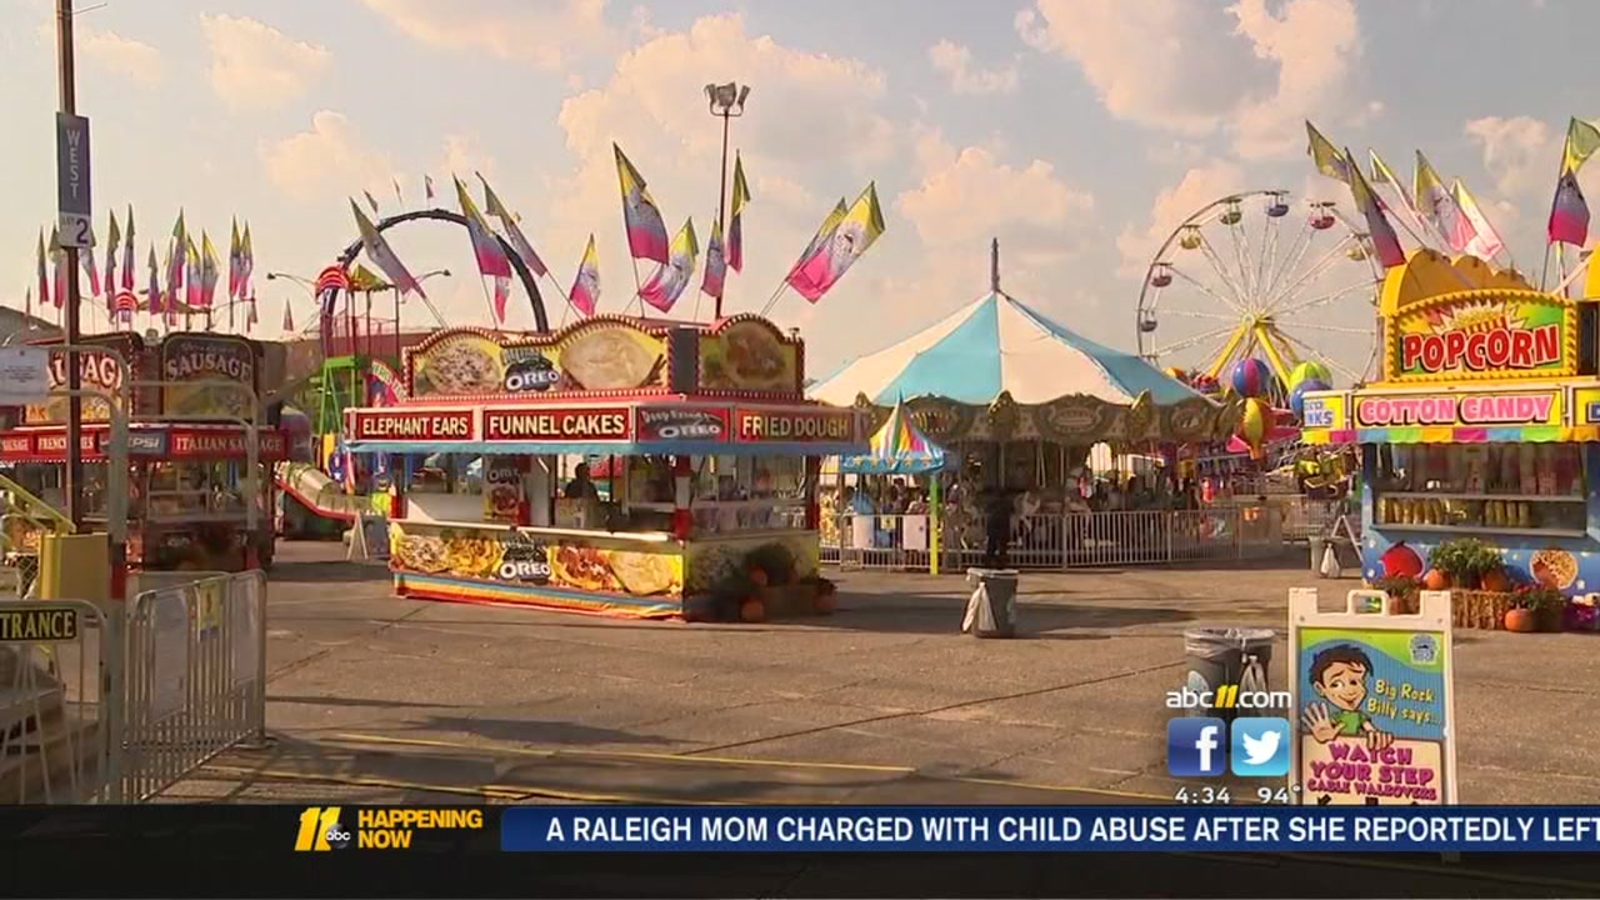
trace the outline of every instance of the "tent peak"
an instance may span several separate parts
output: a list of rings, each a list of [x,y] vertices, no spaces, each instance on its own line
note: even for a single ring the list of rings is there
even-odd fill
[[[1001,294],[1000,277],[999,248],[998,238],[993,238],[991,244],[991,279],[990,283],[991,293]]]

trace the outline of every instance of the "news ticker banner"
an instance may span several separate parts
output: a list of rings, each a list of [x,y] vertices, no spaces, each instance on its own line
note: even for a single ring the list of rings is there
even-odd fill
[[[761,807],[757,808],[528,806],[504,809],[500,824],[501,850],[516,852],[1013,852],[1480,852],[1588,852],[1600,850],[1600,807],[1325,807]]]

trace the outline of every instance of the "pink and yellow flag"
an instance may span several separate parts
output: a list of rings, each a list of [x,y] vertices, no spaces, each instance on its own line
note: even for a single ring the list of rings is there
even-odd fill
[[[462,215],[465,219],[480,275],[486,277],[509,278],[511,274],[511,265],[499,241],[492,232],[460,179],[456,178],[454,182]]]
[[[351,200],[351,207],[356,220],[363,247],[368,256],[385,274],[389,281],[405,295],[414,292],[426,299],[426,294],[420,284],[394,252],[377,228],[355,201]]]
[[[715,223],[707,245],[706,258],[706,265],[700,290],[710,296],[720,300],[723,296],[728,265],[724,253],[722,229],[720,223]]]
[[[1467,252],[1483,260],[1492,260],[1505,249],[1505,243],[1495,228],[1483,213],[1475,197],[1460,179],[1455,179],[1452,188],[1452,196],[1463,213],[1472,224],[1475,234],[1473,241],[1467,246]]]
[[[869,185],[824,241],[794,268],[786,280],[787,284],[809,301],[815,303],[833,286],[876,241],[886,229],[874,184]]]
[[[216,292],[220,278],[220,264],[216,250],[207,233],[202,232],[201,287],[201,305],[207,309],[213,308]]]
[[[133,291],[136,281],[135,266],[136,262],[135,243],[135,227],[133,211],[131,203],[127,209],[126,229],[124,237],[125,242],[121,277],[121,286],[124,290]]]
[[[691,217],[685,223],[675,237],[670,248],[669,261],[659,267],[640,289],[639,296],[653,307],[663,312],[668,312],[683,293],[693,276],[699,252],[698,242]]]
[[[1351,179],[1351,171],[1355,166],[1353,160],[1339,153],[1336,147],[1311,123],[1307,120],[1306,125],[1308,136],[1308,153],[1320,173],[1348,184]]]
[[[548,276],[548,268],[522,231],[516,218],[503,204],[480,172],[478,176],[483,185],[485,193],[485,212],[499,220],[502,229],[508,241],[522,260],[536,276]]]
[[[1575,171],[1566,171],[1560,177],[1547,228],[1549,243],[1564,243],[1582,247],[1586,243],[1590,221],[1590,213],[1584,196],[1579,185]]]
[[[1475,229],[1458,205],[1447,187],[1420,150],[1416,154],[1416,165],[1414,181],[1414,202],[1425,217],[1438,231],[1454,254],[1464,253],[1476,237]]]
[[[148,264],[148,279],[146,291],[146,306],[148,314],[155,315],[164,311],[165,305],[159,277],[159,262],[154,244],[149,249]]]
[[[595,237],[591,234],[581,260],[573,286],[569,294],[569,303],[584,316],[594,316],[601,294],[601,286]]]
[[[618,146],[613,144],[624,209],[625,224],[631,256],[636,259],[648,259],[665,265],[669,262],[670,254],[668,238],[661,213],[649,193],[644,179]]]
[[[42,309],[51,303],[50,279],[45,237],[42,227],[38,235],[37,250],[37,285],[40,307]]]
[[[1403,265],[1406,261],[1405,252],[1393,227],[1388,221],[1372,188],[1362,173],[1353,155],[1346,150],[1346,169],[1350,176],[1349,184],[1355,206],[1364,215],[1368,228],[1368,233],[1374,254],[1386,269]]]

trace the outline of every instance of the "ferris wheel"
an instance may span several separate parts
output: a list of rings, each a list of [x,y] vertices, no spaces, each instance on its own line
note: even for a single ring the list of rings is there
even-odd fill
[[[1370,240],[1329,200],[1292,205],[1288,191],[1252,191],[1217,199],[1187,218],[1168,236],[1148,266],[1137,309],[1137,335],[1141,355],[1155,364],[1223,380],[1235,363],[1260,357],[1285,386],[1298,363],[1320,361],[1342,380],[1367,381],[1376,360],[1376,300],[1383,273],[1370,250]]]

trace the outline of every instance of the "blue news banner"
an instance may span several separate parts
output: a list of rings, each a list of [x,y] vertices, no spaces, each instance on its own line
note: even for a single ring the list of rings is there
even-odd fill
[[[501,846],[504,851],[537,852],[629,851],[643,852],[750,851],[918,852],[937,851],[1016,852],[1076,851],[1425,852],[1583,852],[1600,850],[1600,807],[1379,807],[1325,808],[1271,805],[1243,807],[768,807],[755,808],[534,806],[506,808],[501,820]]]

